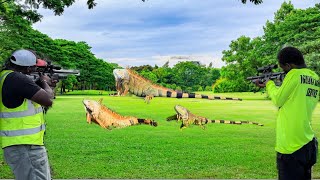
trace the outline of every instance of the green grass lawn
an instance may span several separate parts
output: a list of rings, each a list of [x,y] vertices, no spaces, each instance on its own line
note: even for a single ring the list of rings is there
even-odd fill
[[[57,179],[72,178],[140,178],[148,179],[171,178],[177,179],[194,178],[236,178],[246,179],[255,178],[267,179],[271,178],[275,179],[277,175],[276,169],[274,148],[275,140],[275,123],[277,110],[269,100],[265,100],[265,94],[255,93],[223,94],[232,97],[242,97],[244,101],[227,101],[192,99],[154,98],[150,104],[145,104],[142,98],[131,96],[125,97],[72,95],[68,96],[57,96],[52,107],[46,116],[47,124],[47,131],[45,140],[53,173],[53,178]],[[156,120],[160,126],[154,127],[144,125],[134,126],[121,129],[106,130],[95,124],[87,124],[82,99],[89,99],[96,100],[103,97],[103,103],[111,109],[123,115],[134,116],[141,118],[150,118]],[[166,117],[175,114],[173,107],[177,104],[183,105],[195,114],[207,117],[211,119],[238,120],[245,120],[259,122],[266,126],[246,125],[208,124],[205,130],[197,126],[192,126],[181,131],[179,129],[180,123],[166,121]],[[313,116],[313,128],[319,138],[320,136],[320,105],[318,105]],[[13,178],[8,166],[3,162],[1,150],[0,155],[0,178]],[[320,162],[313,168],[313,178],[320,178]]]

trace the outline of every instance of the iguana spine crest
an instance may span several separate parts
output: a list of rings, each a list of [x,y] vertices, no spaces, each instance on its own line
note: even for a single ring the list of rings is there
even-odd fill
[[[113,111],[102,104],[102,98],[99,102],[91,100],[83,100],[83,103],[85,107],[87,120],[88,123],[94,122],[98,124],[102,127],[105,128],[112,129],[112,127],[119,128],[121,128],[134,125],[143,124],[148,124],[152,126],[157,126],[157,122],[153,121],[154,120],[138,118],[131,116],[123,116]]]
[[[117,90],[119,95],[125,95],[129,92],[138,96],[143,97],[149,96],[156,97],[160,97],[183,98],[196,98],[200,99],[219,100],[243,100],[239,98],[213,96],[191,93],[184,93],[175,91],[171,89],[160,86],[153,83],[149,80],[141,76],[132,70],[128,68],[126,69],[115,69],[113,72],[114,75],[116,80],[116,84]]]

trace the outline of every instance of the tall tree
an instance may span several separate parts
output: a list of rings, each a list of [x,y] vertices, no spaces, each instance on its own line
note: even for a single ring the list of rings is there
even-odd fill
[[[203,79],[202,77],[203,73],[202,74],[203,68],[204,67],[195,64],[195,63],[188,61],[186,62],[180,62],[175,65],[172,69],[174,76],[174,78],[175,84],[185,89],[188,87],[190,88],[196,85],[199,85]]]
[[[227,80],[218,85],[225,88],[218,88],[219,90],[228,91],[247,91],[254,87],[244,80],[249,76],[256,75],[256,67],[264,66],[269,64],[273,64],[277,63],[277,53],[282,48],[289,45],[297,47],[301,50],[305,58],[308,67],[320,74],[320,56],[319,52],[320,46],[320,5],[316,3],[315,7],[308,8],[304,10],[300,9],[295,9],[291,3],[284,2],[275,14],[273,21],[267,21],[264,29],[264,36],[251,39],[243,36],[234,41],[231,42],[229,50],[223,51],[223,56],[222,60],[226,62],[227,66],[221,70],[221,74],[222,78],[227,78]]]

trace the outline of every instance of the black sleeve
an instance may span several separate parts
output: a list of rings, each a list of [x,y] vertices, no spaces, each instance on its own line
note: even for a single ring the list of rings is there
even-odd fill
[[[31,79],[22,73],[14,72],[8,75],[5,80],[3,86],[2,92],[3,102],[6,107],[10,108],[14,108],[20,106],[25,98],[30,99],[34,96],[33,95],[37,93],[41,88]]]

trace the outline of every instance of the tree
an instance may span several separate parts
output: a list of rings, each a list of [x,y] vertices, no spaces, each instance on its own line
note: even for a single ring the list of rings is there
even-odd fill
[[[192,62],[188,61],[186,62],[180,62],[175,65],[172,69],[174,76],[174,81],[176,85],[182,87],[185,91],[187,87],[194,87],[192,86],[201,84],[201,80],[203,79],[203,73],[204,68]]]
[[[157,83],[158,80],[156,75],[153,73],[149,71],[143,71],[139,74],[142,74],[140,75],[151,81],[154,83]]]
[[[17,5],[8,3],[6,8],[0,10],[0,37],[2,41],[0,45],[0,61],[1,63],[8,58],[13,51],[21,48],[34,50],[40,58],[45,60],[50,61],[54,64],[61,66],[65,69],[76,69],[80,70],[80,76],[76,78],[80,83],[79,85],[84,89],[115,89],[115,83],[112,70],[119,65],[108,63],[101,59],[97,59],[91,51],[91,47],[85,42],[77,42],[60,39],[54,40],[31,27],[31,23],[22,17],[16,15]],[[61,92],[66,88],[70,89],[77,83],[74,78],[72,79],[63,80],[61,84]]]
[[[153,71],[154,68],[150,65],[144,65],[140,66],[136,66],[129,68],[131,69],[138,72],[139,73],[143,71],[149,71],[149,72]]]
[[[46,35],[39,32],[39,31],[35,30],[31,27],[31,23],[21,17],[14,14],[16,7],[15,5],[10,5],[5,9],[5,13],[0,11],[0,17],[3,21],[0,24],[0,35],[2,42],[0,45],[1,54],[0,55],[0,61],[3,62],[12,52],[14,50],[22,48],[31,49],[36,51],[39,56],[44,54],[47,56],[40,56],[41,58],[48,59],[53,59],[57,62],[62,62],[63,58],[61,55],[61,49],[58,47],[56,45],[52,39]]]
[[[316,4],[315,7],[308,8],[304,10],[300,9],[295,9],[291,3],[284,2],[279,10],[275,14],[274,22],[267,22],[264,28],[264,33],[263,38],[266,45],[264,51],[267,52],[268,59],[267,63],[275,62],[275,58],[278,51],[283,47],[287,45],[295,46],[301,50],[305,58],[307,64],[311,69],[315,71],[319,74],[320,73],[319,66],[320,54],[319,56],[320,36],[320,30],[319,32],[320,24],[320,4]]]
[[[311,7],[304,10],[300,9],[295,9],[291,3],[284,2],[275,14],[273,22],[267,20],[264,30],[264,35],[253,39],[243,36],[232,42],[229,46],[230,49],[223,51],[223,56],[222,60],[226,62],[227,66],[221,69],[221,77],[228,79],[220,83],[216,90],[220,91],[249,91],[253,90],[254,86],[246,80],[246,77],[256,75],[256,68],[259,67],[277,63],[277,54],[281,48],[288,45],[296,47],[301,50],[303,54],[308,67],[316,72],[320,75],[320,57],[319,53],[320,45],[320,4],[316,4],[315,7]]]

